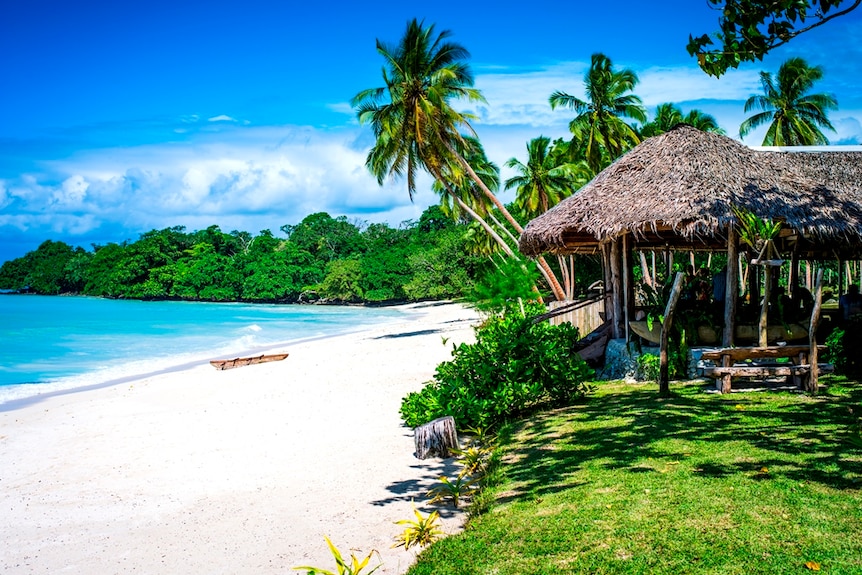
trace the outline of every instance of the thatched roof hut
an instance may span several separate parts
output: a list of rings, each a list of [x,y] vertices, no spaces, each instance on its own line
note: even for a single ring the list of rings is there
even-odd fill
[[[725,136],[706,133],[685,125],[680,125],[669,132],[646,140],[615,162],[574,195],[529,223],[520,239],[520,249],[524,254],[594,252],[604,242],[627,233],[637,248],[704,249],[724,250],[728,225],[735,220],[731,206],[743,207],[762,217],[783,221],[803,247],[801,256],[812,258],[862,254],[862,152],[782,152],[753,150]]]

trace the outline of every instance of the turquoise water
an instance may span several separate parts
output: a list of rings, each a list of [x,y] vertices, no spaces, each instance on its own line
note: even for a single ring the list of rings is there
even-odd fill
[[[372,308],[188,302],[150,302],[79,297],[56,297],[5,295],[0,297],[0,403],[48,392],[92,385],[221,357],[234,357],[244,352],[261,351],[289,341],[340,334],[404,318],[403,312],[392,308]]]

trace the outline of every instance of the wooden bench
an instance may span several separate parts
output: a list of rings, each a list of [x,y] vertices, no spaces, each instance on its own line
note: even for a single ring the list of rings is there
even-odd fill
[[[804,388],[811,370],[808,357],[811,352],[810,345],[790,345],[786,346],[748,347],[723,348],[705,351],[700,359],[714,361],[720,365],[703,368],[704,375],[715,379],[717,387],[724,393],[731,391],[731,382],[734,377],[786,377],[789,384]],[[835,368],[829,363],[817,363],[819,373],[831,373]],[[791,364],[781,364],[774,361],[783,358],[790,358]],[[826,350],[826,346],[817,346],[818,356]],[[766,365],[761,360],[773,360]],[[748,361],[753,361],[756,363],[740,363]]]

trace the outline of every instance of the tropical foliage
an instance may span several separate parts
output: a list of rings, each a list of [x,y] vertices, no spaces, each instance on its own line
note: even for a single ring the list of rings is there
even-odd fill
[[[568,145],[561,141],[551,144],[550,138],[540,136],[527,143],[527,160],[524,164],[516,158],[510,158],[505,165],[514,169],[517,175],[506,180],[505,189],[516,189],[517,193],[515,204],[521,214],[527,219],[531,219],[545,212],[589,181],[593,174],[584,161],[573,163],[569,161]]]
[[[370,575],[382,566],[382,562],[367,571],[365,570],[368,565],[371,558],[376,552],[372,551],[362,560],[358,559],[355,554],[351,553],[350,562],[344,559],[341,553],[328,537],[324,536],[330,551],[336,562],[336,571],[331,571],[317,567],[307,566],[301,566],[293,567],[294,570],[302,570],[306,571],[307,575]]]
[[[573,349],[579,338],[577,328],[569,324],[553,326],[545,322],[533,323],[531,318],[543,312],[545,307],[530,303],[523,311],[517,304],[501,314],[491,317],[476,330],[476,343],[456,346],[452,353],[453,359],[438,366],[433,380],[420,391],[408,394],[402,401],[401,414],[407,426],[414,427],[446,415],[453,416],[459,426],[494,426],[543,405],[559,405],[571,403],[589,392],[586,382],[594,373]]]
[[[639,132],[642,139],[665,133],[678,124],[683,123],[694,127],[702,131],[723,134],[724,130],[720,128],[714,117],[694,108],[685,115],[677,105],[670,103],[665,103],[658,105],[654,118],[640,127]]]
[[[440,519],[439,512],[435,510],[427,515],[423,515],[414,505],[413,510],[416,519],[410,520],[411,519],[397,521],[396,524],[407,526],[397,537],[395,547],[403,547],[409,549],[415,546],[424,547],[443,537],[444,533],[440,526]]]
[[[624,120],[628,119],[646,122],[646,114],[640,98],[632,93],[639,80],[636,73],[629,69],[615,70],[610,59],[605,54],[597,53],[591,56],[591,65],[584,78],[587,99],[583,100],[561,91],[554,92],[549,99],[552,108],[569,108],[578,114],[570,123],[569,128],[574,136],[573,140],[583,151],[583,157],[592,169],[597,172],[640,141],[637,131]]]
[[[460,297],[473,291],[475,282],[488,264],[484,258],[472,255],[467,247],[467,226],[452,221],[437,207],[429,208],[417,222],[407,222],[395,229],[385,224],[366,224],[323,213],[311,214],[298,224],[281,226],[287,238],[279,238],[267,229],[254,236],[246,232],[223,233],[217,226],[189,233],[182,227],[154,230],[141,235],[137,241],[93,246],[92,252],[60,242],[45,241],[38,249],[0,266],[0,289],[24,290],[42,294],[73,293],[116,298],[173,299],[216,301],[295,301],[324,300],[346,302],[379,302]]]
[[[773,146],[824,145],[830,143],[820,129],[835,130],[828,118],[828,111],[837,108],[837,100],[830,94],[809,94],[815,82],[823,77],[823,69],[818,66],[809,66],[803,58],[792,58],[781,64],[776,78],[766,71],[760,74],[764,94],[751,96],[745,103],[745,113],[761,110],[747,119],[740,126],[740,137],[744,137],[760,126],[769,124],[762,145]]]
[[[862,0],[706,0],[719,14],[719,32],[694,37],[690,35],[687,47],[689,54],[697,57],[699,66],[708,74],[719,77],[730,68],[737,68],[740,63],[759,60],[772,49],[782,45],[798,35],[821,25],[835,18],[846,14],[858,7]]]
[[[383,73],[384,86],[361,91],[352,100],[361,124],[370,125],[376,140],[366,159],[366,166],[381,184],[388,178],[405,178],[411,199],[416,188],[418,173],[424,170],[445,189],[450,199],[477,221],[484,222],[480,212],[469,207],[471,200],[464,197],[464,179],[469,178],[476,189],[518,234],[523,228],[479,175],[468,158],[477,151],[475,140],[465,137],[476,135],[470,123],[474,115],[455,109],[453,101],[484,102],[484,97],[473,85],[473,76],[466,61],[470,54],[462,45],[448,40],[452,33],[446,30],[436,34],[434,27],[414,19],[408,22],[404,35],[397,44],[391,45],[377,40],[377,50],[385,62]],[[565,297],[563,289],[542,257],[537,262],[546,281],[558,299]],[[493,238],[504,251],[511,253],[511,248],[499,233]],[[486,221],[482,226],[489,232]]]

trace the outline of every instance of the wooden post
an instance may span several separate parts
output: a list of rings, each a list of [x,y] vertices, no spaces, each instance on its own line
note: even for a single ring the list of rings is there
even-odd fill
[[[727,258],[725,304],[724,317],[724,329],[722,339],[722,347],[730,347],[734,346],[736,308],[739,291],[738,284],[739,279],[738,272],[738,266],[734,264],[738,261],[738,235],[733,224],[730,224],[728,228],[728,237]]]
[[[763,297],[760,318],[758,326],[759,328],[759,347],[765,347],[768,345],[767,336],[769,299],[771,294],[772,274],[772,266],[767,264],[764,268]]]
[[[622,280],[620,240],[617,238],[611,241],[611,251],[610,255],[611,271],[611,282],[613,313],[612,322],[614,338],[617,339],[624,337],[623,328]]]
[[[810,343],[809,358],[810,370],[805,390],[812,394],[817,394],[818,390],[819,367],[818,364],[819,360],[818,355],[816,332],[819,324],[822,302],[822,278],[823,272],[821,268],[818,272],[815,286],[814,305],[809,327],[809,337]]]
[[[789,286],[788,295],[792,298],[794,302],[798,302],[799,282],[799,241],[797,240],[794,244],[791,256],[791,263],[789,272],[788,285]]]
[[[630,308],[633,298],[629,298],[629,291],[633,290],[632,281],[632,277],[630,273],[632,263],[630,242],[628,240],[628,234],[622,235],[622,272],[623,312],[624,336],[627,343],[630,338],[629,330]]]
[[[672,255],[668,244],[666,244],[664,252],[665,274],[667,280],[669,280],[672,275],[673,266]]]
[[[839,258],[838,261],[838,293],[839,297],[845,293],[844,286],[844,271],[843,260]]]
[[[425,459],[430,456],[436,455],[443,458],[451,457],[451,450],[459,448],[458,440],[454,418],[450,416],[445,416],[418,427],[414,430],[415,454],[418,459]]]
[[[680,297],[684,273],[678,272],[675,277],[668,303],[665,310],[664,319],[662,326],[660,342],[660,362],[659,393],[661,397],[670,397],[669,385],[668,344],[669,332],[672,326],[673,315]]]
[[[626,279],[625,286],[625,317],[626,339],[629,340],[630,336],[629,320],[634,318],[636,300],[634,274],[635,261],[634,252],[634,243],[633,236],[627,234],[624,238],[624,263],[623,272]]]
[[[645,252],[641,250],[639,252],[640,262],[642,269],[642,273],[644,280],[645,284],[652,288],[654,286],[654,282],[652,277],[650,271]]]
[[[612,314],[613,312],[611,299],[609,297],[611,282],[610,267],[611,269],[610,258],[610,246],[608,242],[604,242],[600,245],[602,262],[603,282],[603,293],[602,293],[604,304],[604,320],[607,321],[612,322]]]
[[[655,250],[652,250],[651,254],[652,272],[652,277],[654,282],[657,283],[658,281],[656,266],[656,257]]]

